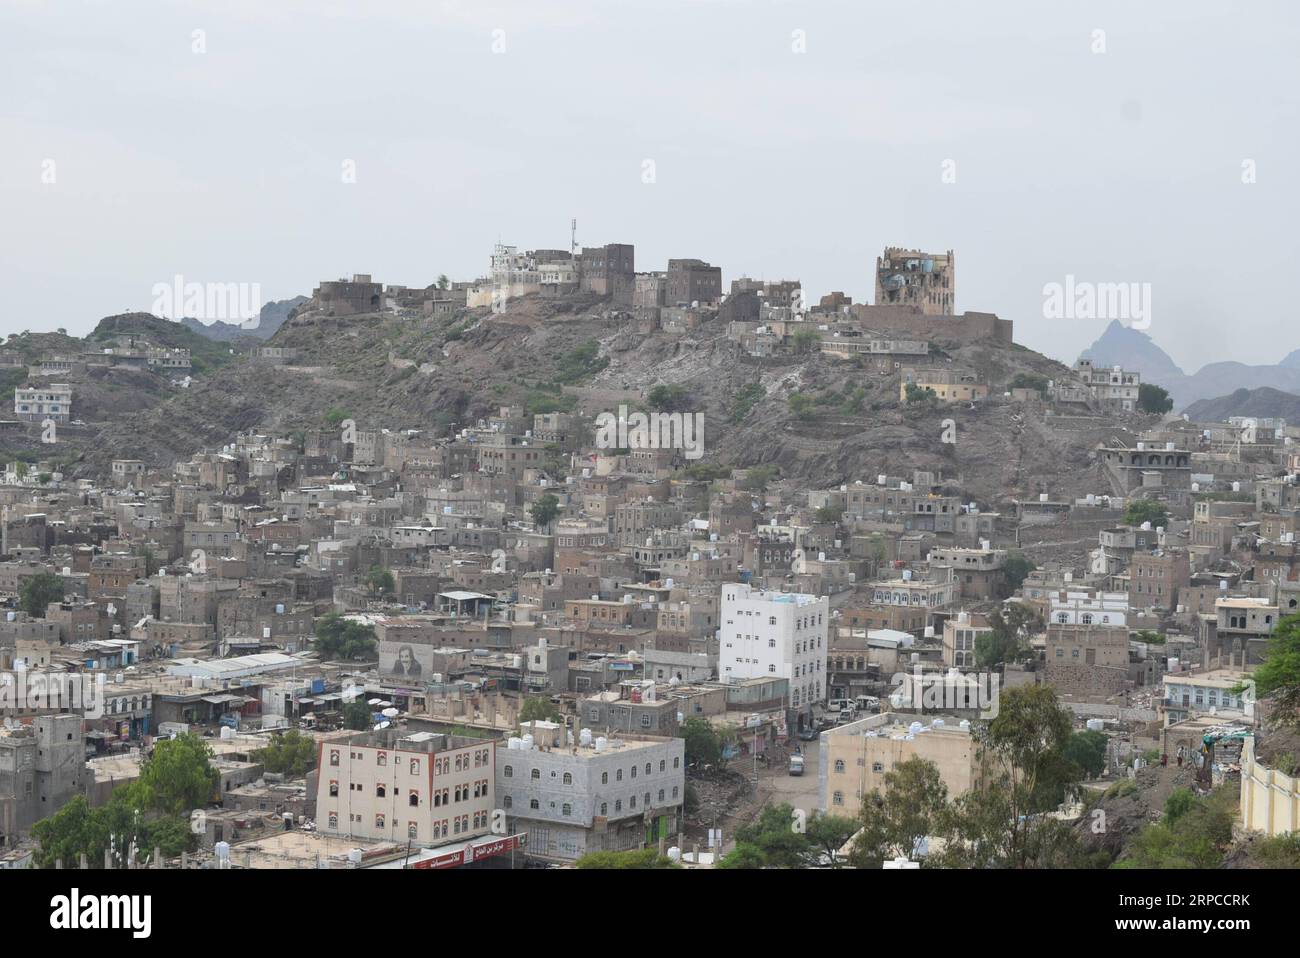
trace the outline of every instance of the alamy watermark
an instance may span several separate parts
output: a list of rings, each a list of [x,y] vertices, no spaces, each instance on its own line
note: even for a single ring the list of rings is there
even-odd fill
[[[696,460],[703,456],[704,417],[702,413],[628,412],[627,405],[619,405],[617,414],[605,411],[596,417],[595,447],[601,449],[670,449],[681,450],[687,459]]]
[[[260,283],[210,283],[187,282],[181,274],[176,274],[171,283],[162,282],[154,284],[150,293],[154,297],[150,312],[160,317],[176,320],[187,317],[203,321],[245,322],[259,316],[262,303]]]
[[[1081,282],[1076,280],[1073,274],[1067,274],[1064,283],[1050,282],[1043,286],[1044,301],[1043,314],[1046,319],[1089,319],[1118,320],[1130,328],[1144,330],[1151,326],[1151,284],[1134,282],[1106,283]]]
[[[1000,677],[993,672],[965,673],[952,673],[922,672],[918,665],[911,674],[904,672],[894,674],[890,682],[897,690],[889,695],[890,704],[896,708],[914,708],[920,711],[949,712],[964,710],[978,710],[980,719],[992,719],[999,713]]]
[[[105,674],[53,672],[18,670],[0,672],[0,711],[64,710],[81,712],[85,718],[96,719],[105,715]]]

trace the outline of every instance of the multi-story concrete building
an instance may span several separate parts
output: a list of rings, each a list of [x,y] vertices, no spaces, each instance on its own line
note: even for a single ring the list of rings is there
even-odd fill
[[[944,402],[972,401],[987,398],[989,391],[987,384],[979,383],[972,371],[941,368],[902,368],[900,376],[899,401],[904,402],[908,397],[908,386],[932,391],[937,399]]]
[[[672,306],[697,302],[704,304],[716,303],[722,295],[721,282],[721,269],[698,259],[670,259],[668,263],[667,278],[666,305]]]
[[[876,261],[875,306],[912,306],[920,309],[923,314],[951,316],[955,311],[955,257],[952,250],[939,254],[889,247]]]
[[[597,736],[584,727],[576,743],[568,744],[565,729],[554,722],[521,722],[523,737],[512,739],[510,748],[496,751],[495,786],[510,831],[527,832],[527,855],[551,861],[571,861],[593,851],[635,849],[678,834],[685,791],[685,741],[680,738],[623,735],[616,737]]]
[[[493,809],[498,808],[494,798],[494,763],[496,741],[427,732],[410,733],[392,728],[358,734],[341,741],[322,742],[318,747],[317,830],[328,835],[431,846],[489,833]]]
[[[829,600],[805,594],[768,592],[754,589],[744,584],[726,583],[722,589],[721,625],[719,631],[719,675],[723,681],[776,676],[787,678],[790,683],[790,707],[801,726],[811,715],[811,707],[826,699],[826,665],[828,652]]]
[[[319,307],[326,315],[337,316],[353,315],[379,311],[382,307],[383,284],[373,282],[370,274],[355,274],[351,280],[323,281],[313,292],[313,298]]]
[[[37,422],[49,419],[57,423],[67,423],[71,418],[73,390],[69,384],[52,384],[45,386],[20,386],[15,388],[14,413],[20,421]]]
[[[81,712],[37,715],[30,724],[11,730],[0,729],[0,847],[29,829],[37,821],[53,814],[69,800],[85,791],[85,743]]]
[[[986,769],[970,731],[970,722],[949,716],[926,717],[924,722],[909,714],[884,712],[821,733],[820,747],[819,788],[822,809],[830,814],[856,816],[863,799],[874,791],[886,792],[885,775],[899,764],[913,758],[919,758],[935,764],[951,798],[959,796],[981,785]]]
[[[1094,366],[1091,360],[1081,359],[1076,362],[1073,372],[1090,390],[1097,401],[1104,407],[1131,411],[1137,408],[1141,379],[1140,372],[1126,371],[1119,366],[1103,369]]]
[[[1130,606],[1136,609],[1158,608],[1172,611],[1176,608],[1180,589],[1188,585],[1190,581],[1190,560],[1187,552],[1180,549],[1164,549],[1151,552],[1135,552],[1128,570],[1128,594]]]
[[[992,629],[985,614],[962,611],[944,621],[942,639],[944,664],[951,668],[973,668],[977,664],[976,653],[976,640],[981,635],[991,633]]]
[[[1006,550],[992,549],[986,541],[978,548],[947,547],[932,549],[928,556],[929,565],[935,569],[952,569],[961,597],[982,600],[998,598],[1005,579],[1003,570],[1007,556]]]

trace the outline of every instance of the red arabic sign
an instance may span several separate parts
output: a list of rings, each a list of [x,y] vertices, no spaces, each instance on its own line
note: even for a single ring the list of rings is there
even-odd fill
[[[468,844],[460,849],[411,863],[407,867],[413,869],[438,869],[455,867],[491,857],[519,848],[521,836],[517,834],[506,837],[476,844]]]

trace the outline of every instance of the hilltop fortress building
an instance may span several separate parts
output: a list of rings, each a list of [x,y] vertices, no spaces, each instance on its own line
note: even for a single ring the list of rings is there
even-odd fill
[[[915,306],[927,315],[953,315],[955,302],[955,257],[952,249],[943,254],[932,254],[916,250],[888,247],[876,262],[875,301],[876,306]]]

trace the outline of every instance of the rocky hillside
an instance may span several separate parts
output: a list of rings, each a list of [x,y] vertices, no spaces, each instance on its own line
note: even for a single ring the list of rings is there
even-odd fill
[[[227,441],[242,428],[284,431],[323,427],[331,410],[344,413],[364,428],[421,428],[443,434],[515,402],[534,412],[562,408],[592,415],[643,399],[656,384],[679,386],[676,408],[705,413],[705,461],[737,466],[776,464],[784,475],[824,485],[933,468],[987,503],[1044,492],[1071,495],[1105,490],[1092,461],[1092,447],[1132,422],[1096,417],[1049,417],[1001,397],[1001,389],[1018,373],[1060,378],[1062,365],[1022,347],[1003,344],[937,344],[932,362],[972,368],[995,387],[995,397],[978,405],[899,404],[897,374],[883,377],[857,364],[816,353],[800,357],[755,359],[725,338],[725,324],[716,321],[682,336],[642,331],[631,315],[590,296],[550,302],[528,296],[498,315],[479,309],[448,318],[383,315],[331,318],[303,309],[281,327],[270,342],[301,350],[292,366],[259,365],[241,357],[165,401],[115,422],[88,444],[78,474],[92,475],[114,457],[137,456],[159,466]],[[942,442],[948,418],[955,424],[956,444]]]

